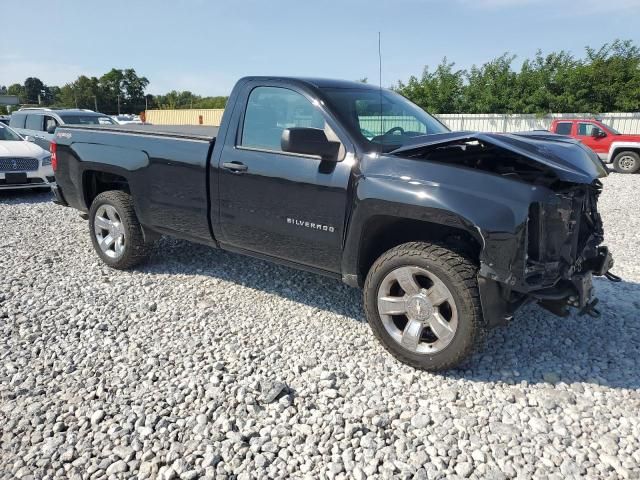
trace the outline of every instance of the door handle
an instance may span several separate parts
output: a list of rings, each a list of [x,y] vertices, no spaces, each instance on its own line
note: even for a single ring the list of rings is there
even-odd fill
[[[224,162],[222,165],[223,168],[236,172],[243,172],[248,170],[248,167],[244,164],[240,162],[234,162],[236,161],[232,162]]]

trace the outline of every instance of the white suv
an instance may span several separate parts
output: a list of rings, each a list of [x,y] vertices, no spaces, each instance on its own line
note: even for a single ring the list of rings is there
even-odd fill
[[[58,126],[66,124],[85,125],[113,125],[117,123],[109,116],[89,110],[83,109],[59,109],[26,107],[12,113],[9,125],[26,139],[33,142],[47,150],[54,137],[55,130]]]
[[[50,153],[33,143],[27,141],[9,127],[0,122],[0,189],[18,189],[42,187],[48,187],[55,182]]]

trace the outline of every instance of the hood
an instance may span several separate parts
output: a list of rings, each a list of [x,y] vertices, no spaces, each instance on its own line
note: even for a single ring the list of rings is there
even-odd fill
[[[4,141],[0,141],[0,158],[5,157],[22,157],[41,158],[48,155],[48,152],[35,144],[27,141]]]
[[[563,181],[579,183],[591,183],[596,179],[607,175],[607,169],[596,154],[576,140],[544,131],[545,132],[528,132],[509,134],[462,132],[452,132],[448,133],[415,137],[407,144],[390,152],[395,155],[409,155],[433,147],[444,146],[451,143],[474,141],[492,145],[515,153],[527,161],[543,166],[551,170],[557,178]]]

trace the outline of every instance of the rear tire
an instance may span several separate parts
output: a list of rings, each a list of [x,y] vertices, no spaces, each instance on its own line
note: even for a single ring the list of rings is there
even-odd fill
[[[89,227],[93,246],[98,255],[105,264],[116,269],[128,269],[145,261],[148,255],[148,246],[145,242],[141,226],[136,216],[131,197],[128,193],[120,191],[108,191],[100,194],[93,200],[89,213]]]
[[[636,173],[640,168],[640,156],[638,153],[631,151],[623,151],[616,155],[613,162],[613,167],[616,172],[621,173]]]
[[[447,370],[455,367],[468,358],[484,338],[486,327],[483,318],[477,283],[477,266],[466,257],[437,244],[413,242],[397,246],[385,253],[375,261],[366,278],[364,289],[364,304],[368,321],[374,334],[388,351],[400,361],[416,368],[431,371]]]

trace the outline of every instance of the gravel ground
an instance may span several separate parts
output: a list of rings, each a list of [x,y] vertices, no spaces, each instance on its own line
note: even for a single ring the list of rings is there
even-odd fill
[[[491,331],[485,350],[460,370],[444,374],[418,372],[395,361],[375,342],[365,321],[359,292],[332,280],[176,240],[164,239],[157,244],[149,264],[129,273],[104,268],[92,250],[86,224],[75,211],[51,204],[49,193],[0,192],[0,478],[319,478],[598,478],[638,478],[640,470],[640,262],[637,249],[640,226],[640,176],[612,174],[607,180],[601,203],[607,234],[623,284],[595,280],[604,314],[601,318],[556,318],[533,306],[522,310],[511,325]]]

